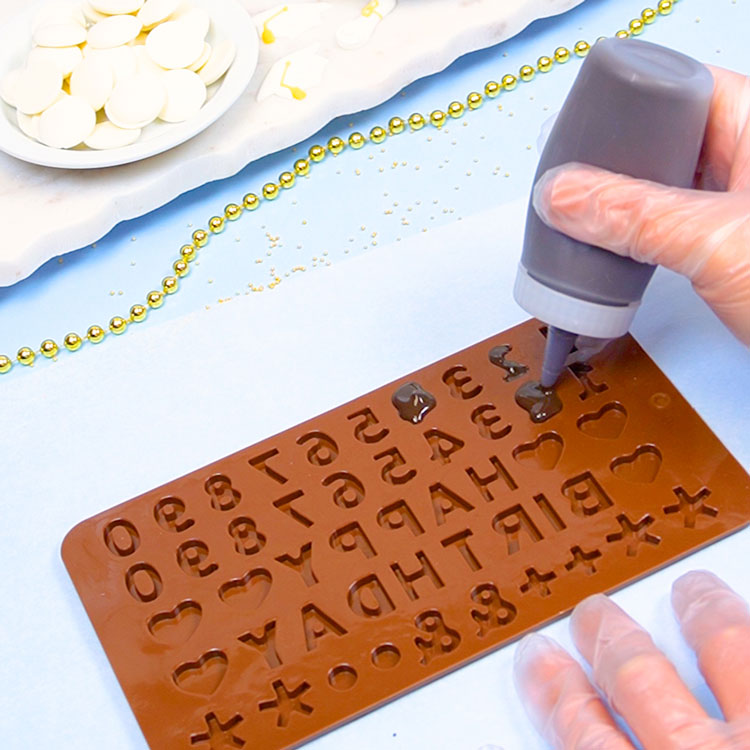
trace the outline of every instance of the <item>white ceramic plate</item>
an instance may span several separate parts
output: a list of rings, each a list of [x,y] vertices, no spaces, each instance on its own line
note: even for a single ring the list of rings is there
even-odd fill
[[[248,86],[258,64],[259,42],[255,26],[249,14],[237,0],[192,0],[193,5],[205,8],[212,16],[212,25],[206,40],[212,44],[221,37],[233,39],[237,48],[237,55],[227,74],[208,89],[208,100],[198,115],[185,122],[174,124],[157,121],[145,128],[139,140],[130,146],[104,151],[97,151],[82,147],[68,150],[54,149],[35,141],[22,133],[17,124],[15,110],[0,100],[0,150],[24,161],[40,165],[71,169],[88,169],[113,166],[137,161],[166,151],[188,140],[207,128],[231,107]],[[31,47],[31,23],[36,11],[50,0],[32,4],[0,27],[0,76],[22,65]]]

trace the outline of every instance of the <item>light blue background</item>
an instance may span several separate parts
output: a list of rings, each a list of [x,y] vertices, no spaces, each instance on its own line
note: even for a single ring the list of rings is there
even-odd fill
[[[324,162],[307,181],[213,240],[180,293],[146,323],[121,338],[24,372],[19,367],[0,381],[0,456],[3,515],[0,546],[5,563],[0,584],[0,641],[5,645],[0,670],[0,722],[4,747],[143,749],[146,745],[59,559],[59,545],[65,533],[80,520],[352,398],[525,319],[511,298],[528,194],[538,157],[535,142],[542,123],[560,107],[580,63],[573,62],[439,132],[430,128]],[[204,187],[143,218],[118,227],[96,246],[47,265],[30,279],[0,293],[0,351],[13,353],[20,345],[85,327],[123,313],[164,275],[191,228],[287,168],[302,149],[268,157],[229,180]],[[511,646],[314,742],[313,748],[443,748],[476,750],[487,743],[513,750],[541,748],[512,689]],[[750,354],[731,338],[681,278],[659,271],[634,328],[636,336],[745,467],[750,469],[749,406],[732,398],[739,385],[750,384]],[[385,122],[389,115],[431,110],[563,44],[616,31],[644,5],[630,0],[589,0],[563,18],[537,23],[516,39],[459,61],[447,71],[417,84],[376,110],[339,120],[315,140]],[[708,706],[712,704],[671,619],[668,586],[681,571],[708,566],[750,597],[746,531],[618,593],[615,598],[649,628]],[[743,70],[750,13],[748,0],[681,0],[672,17],[655,23],[644,38],[670,45],[704,60]],[[267,284],[272,264],[285,280],[276,290],[247,295],[247,283]],[[568,644],[566,620],[544,630]],[[280,238],[270,257],[267,233]],[[305,265],[308,271],[282,276],[295,265]]]

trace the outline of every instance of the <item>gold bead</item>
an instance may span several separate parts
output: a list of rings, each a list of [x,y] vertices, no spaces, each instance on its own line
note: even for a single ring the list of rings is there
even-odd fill
[[[441,128],[445,124],[446,118],[446,113],[441,110],[434,110],[430,115],[430,121],[434,127]]]
[[[643,10],[641,14],[641,18],[646,25],[653,24],[657,17],[657,12],[652,8],[648,7]]]
[[[658,13],[661,15],[668,15],[672,13],[673,9],[673,4],[672,0],[660,0],[657,7]]]
[[[4,374],[10,371],[13,365],[13,363],[11,359],[5,355],[0,355],[0,374]]]
[[[645,24],[641,18],[631,19],[629,26],[630,33],[634,36],[638,36],[642,34],[645,29]]]
[[[58,346],[55,341],[49,339],[42,342],[40,349],[41,353],[47,358],[52,358],[56,357],[59,351]]]
[[[17,357],[17,361],[22,365],[26,366],[30,366],[34,363],[35,357],[34,351],[27,347],[22,347],[18,352]]]
[[[160,291],[151,291],[147,296],[147,302],[148,306],[152,309],[158,309],[163,305],[164,301],[164,293]]]
[[[162,282],[162,286],[164,293],[169,295],[173,294],[177,292],[179,288],[179,282],[177,278],[173,276],[169,276],[164,278]]]
[[[518,81],[517,77],[511,74],[506,74],[501,80],[502,86],[505,91],[511,91],[515,89],[518,85]]]
[[[280,174],[279,179],[279,185],[284,189],[289,189],[293,187],[296,180],[296,176],[293,172],[287,171]]]
[[[576,55],[582,58],[587,56],[590,52],[591,46],[588,42],[584,40],[580,40],[575,44],[574,49]]]
[[[225,227],[225,217],[213,216],[209,221],[208,225],[211,232],[217,234],[223,232]]]
[[[111,319],[109,324],[109,328],[112,333],[116,335],[121,335],[126,331],[128,322],[120,316],[116,316]]]
[[[522,81],[527,82],[531,81],[536,75],[536,70],[530,65],[525,65],[520,68],[519,75]]]
[[[270,201],[275,200],[278,196],[280,190],[278,184],[274,183],[268,183],[263,186],[262,192],[265,199]]]
[[[259,207],[260,203],[260,199],[255,193],[249,193],[244,196],[243,201],[243,205],[246,210],[253,211]]]
[[[242,213],[242,209],[241,206],[231,203],[233,204],[228,204],[225,208],[225,218],[230,221],[235,221],[239,219]]]
[[[148,313],[148,309],[145,305],[137,304],[131,307],[130,312],[130,320],[137,323],[142,322],[146,319]]]
[[[397,135],[402,133],[405,129],[405,124],[404,120],[400,117],[397,116],[390,119],[388,126],[389,132],[392,135]]]
[[[559,47],[554,51],[555,62],[562,64],[567,62],[570,58],[570,51],[565,47]]]
[[[71,332],[65,336],[64,341],[64,345],[67,350],[71,352],[77,351],[82,347],[83,341],[79,335],[75,333]]]
[[[341,153],[344,149],[346,145],[345,141],[341,138],[337,136],[333,136],[328,142],[328,149],[332,154],[337,155]]]
[[[553,60],[548,56],[541,56],[537,62],[537,70],[542,73],[547,73],[552,69],[553,65]]]
[[[97,325],[92,325],[87,332],[87,338],[91,343],[96,344],[100,343],[104,339],[105,335],[105,331],[101,327]]]
[[[366,142],[366,138],[362,133],[358,132],[353,132],[349,137],[349,143],[350,147],[356,150],[360,149],[364,146]]]
[[[371,129],[369,137],[372,142],[378,144],[382,143],[386,140],[387,136],[387,132],[382,126],[376,126]]]
[[[419,113],[413,113],[409,118],[409,124],[412,130],[417,131],[422,129],[426,125],[426,121],[423,115]]]
[[[447,111],[451,118],[457,119],[463,116],[465,109],[464,105],[460,102],[454,101],[450,103]]]
[[[475,110],[481,107],[483,103],[483,98],[481,93],[475,91],[470,93],[467,97],[467,104],[471,110]]]
[[[491,98],[496,98],[501,92],[502,88],[500,84],[496,81],[493,80],[486,83],[484,90],[486,95]]]
[[[192,236],[193,244],[198,248],[202,248],[208,243],[209,237],[208,233],[204,229],[200,229],[195,231]]]
[[[196,247],[190,244],[185,244],[180,250],[180,254],[183,259],[187,262],[192,262],[196,258],[197,252]]]
[[[185,276],[189,273],[189,265],[183,260],[181,259],[174,262],[173,269],[177,277],[181,278]]]
[[[630,34],[627,30],[622,29],[616,32],[615,37],[620,38],[622,39],[629,38]]]
[[[294,166],[294,170],[297,175],[301,176],[305,176],[309,174],[310,168],[310,164],[309,160],[305,159],[300,159],[295,162]]]
[[[310,148],[309,152],[309,156],[312,161],[317,163],[322,161],[325,157],[326,151],[324,147],[319,145],[315,145]]]

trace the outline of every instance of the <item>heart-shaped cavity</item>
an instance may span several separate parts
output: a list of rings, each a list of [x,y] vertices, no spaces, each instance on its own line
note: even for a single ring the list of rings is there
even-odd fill
[[[200,624],[202,617],[202,608],[198,603],[191,600],[186,600],[176,605],[172,610],[155,614],[148,622],[148,628],[152,636],[157,640],[171,646],[181,645],[189,640]]]
[[[240,578],[230,580],[219,588],[219,597],[226,603],[239,606],[248,611],[256,609],[260,606],[269,594],[272,583],[272,577],[270,572],[262,568],[250,571]]]
[[[618,402],[610,402],[596,412],[585,414],[578,419],[577,425],[580,430],[592,438],[613,440],[620,437],[625,427],[627,420],[627,412],[624,406]]]
[[[611,471],[619,478],[628,481],[638,483],[651,483],[656,479],[662,463],[662,454],[656,446],[649,444],[637,448],[632,454],[620,457],[613,460],[610,466]]]
[[[517,446],[513,452],[513,457],[520,463],[529,463],[544,471],[550,471],[556,467],[564,448],[564,442],[561,436],[553,431],[540,435],[535,441]]]
[[[173,679],[176,685],[184,691],[189,693],[208,696],[214,694],[223,680],[227,670],[228,660],[224,652],[213,650],[206,653],[196,661],[182,664],[173,672]]]

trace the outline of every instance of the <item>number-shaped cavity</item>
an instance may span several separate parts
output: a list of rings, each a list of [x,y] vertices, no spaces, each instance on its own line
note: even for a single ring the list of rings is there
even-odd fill
[[[240,517],[232,521],[228,527],[228,532],[235,542],[235,549],[239,554],[248,555],[254,555],[261,551],[266,544],[266,536],[259,531],[254,520],[247,517]]]
[[[312,443],[307,451],[307,459],[312,465],[320,467],[326,466],[331,464],[335,461],[339,454],[339,450],[336,441],[332,438],[324,433],[319,431],[313,431],[302,436],[296,441],[298,445],[304,446],[308,443]]]
[[[181,569],[190,576],[202,578],[210,575],[219,569],[217,563],[207,562],[209,555],[208,546],[203,542],[199,540],[190,540],[181,545],[177,550],[177,561]]]
[[[154,517],[159,526],[166,531],[174,533],[181,533],[194,525],[194,519],[185,517],[186,513],[186,506],[183,500],[179,498],[170,496],[162,499],[154,506]]]
[[[148,603],[156,600],[160,595],[163,589],[163,585],[162,580],[158,572],[152,565],[145,563],[140,563],[131,567],[127,572],[125,576],[125,584],[128,591],[135,600],[142,603]]]
[[[358,411],[348,416],[347,419],[352,420],[359,419],[354,429],[354,437],[361,442],[368,444],[374,444],[385,438],[389,433],[389,429],[385,427],[379,427],[380,423],[372,410],[368,407]]]
[[[355,476],[348,472],[338,472],[326,478],[322,482],[323,486],[327,487],[335,483],[341,483],[334,489],[333,500],[336,505],[345,509],[350,509],[358,506],[365,500],[365,488],[362,482]]]
[[[112,554],[118,557],[128,557],[135,553],[140,545],[140,536],[135,526],[127,520],[119,519],[109,523],[104,530],[104,543]]]
[[[398,448],[394,447],[373,456],[376,462],[385,458],[389,459],[383,466],[381,470],[381,476],[385,482],[394,485],[401,485],[406,483],[415,477],[417,473],[415,469],[410,469],[406,468],[406,462]]]
[[[226,475],[218,474],[209,478],[205,484],[205,489],[211,500],[211,505],[215,510],[224,511],[228,511],[234,509],[239,503],[241,499],[241,493],[233,487],[230,479]]]
[[[477,383],[471,386],[474,381],[472,377],[468,372],[468,368],[462,365],[457,365],[446,370],[442,377],[443,382],[447,385],[453,397],[462,400],[469,400],[478,396],[483,391],[483,386]]]

